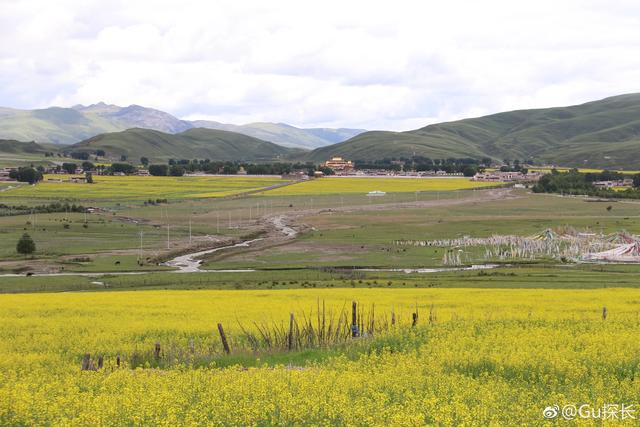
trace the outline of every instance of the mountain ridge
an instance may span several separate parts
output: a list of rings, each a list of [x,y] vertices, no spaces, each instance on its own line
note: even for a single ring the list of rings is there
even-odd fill
[[[371,131],[360,134],[346,141],[327,147],[316,148],[305,157],[309,160],[320,161],[336,154],[354,160],[370,160],[417,155],[433,158],[462,157],[531,160],[537,163],[556,164],[566,166],[608,168],[640,168],[640,93],[615,96],[572,106],[517,110],[429,125],[418,129],[403,132]]]
[[[244,125],[227,124],[205,120],[183,120],[163,111],[134,104],[125,107],[100,102],[89,105],[78,104],[71,107],[53,107],[29,110],[0,107],[0,138],[23,141],[32,140],[41,143],[72,144],[103,133],[123,131],[132,128],[144,128],[169,133],[179,133],[189,129],[201,127],[232,131],[272,142],[284,146],[311,149],[343,141],[366,130],[360,129],[331,129],[315,128],[305,129],[282,123],[252,123]]]

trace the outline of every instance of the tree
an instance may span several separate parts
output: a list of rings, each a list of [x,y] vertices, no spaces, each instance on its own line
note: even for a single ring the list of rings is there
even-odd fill
[[[70,156],[75,159],[84,160],[88,160],[89,158],[89,153],[87,152],[81,152],[75,151],[70,153]]]
[[[111,172],[114,173],[118,173],[131,174],[135,172],[137,170],[136,167],[130,164],[126,163],[113,163],[110,168]]]
[[[633,187],[637,188],[640,187],[640,174],[637,174],[633,176]]]
[[[477,173],[477,169],[474,167],[470,166],[466,166],[462,171],[464,176],[467,177],[472,177]]]
[[[106,155],[105,151],[101,149],[99,149],[95,151],[95,155],[99,157],[105,157]]]
[[[82,167],[84,171],[90,171],[95,169],[95,165],[91,162],[87,161],[85,161],[82,163]]]
[[[163,164],[151,164],[148,169],[150,174],[154,176],[167,176],[168,172],[168,166]]]
[[[177,165],[173,165],[169,170],[169,174],[172,176],[182,176],[185,174],[185,170],[184,167]]]
[[[123,154],[122,156],[121,154],[120,160],[123,162],[127,161],[127,156]]]
[[[75,163],[63,163],[62,165],[62,169],[68,174],[73,174],[75,173],[77,168],[77,164]]]
[[[148,158],[143,156],[143,157],[140,158],[140,162],[143,166],[147,167],[149,163],[149,159]]]
[[[43,177],[42,173],[30,167],[23,167],[9,173],[10,178],[15,179],[20,182],[26,182],[30,184],[34,184],[40,181]]]
[[[91,172],[86,172],[85,175],[85,179],[87,183],[92,184],[94,183],[93,178],[93,176]]]
[[[16,251],[21,254],[26,255],[32,254],[36,250],[36,246],[34,241],[28,233],[24,233],[17,243],[16,247]]]

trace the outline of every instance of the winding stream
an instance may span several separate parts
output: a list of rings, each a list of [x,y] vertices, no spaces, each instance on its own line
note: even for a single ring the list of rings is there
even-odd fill
[[[200,258],[206,255],[229,249],[243,247],[248,247],[252,244],[265,239],[263,238],[256,238],[231,245],[223,246],[216,248],[194,252],[178,256],[162,264],[177,269],[165,272],[168,273],[236,273],[253,272],[258,270],[252,269],[238,269],[216,270],[200,269],[203,260]],[[376,272],[402,272],[407,274],[414,273],[422,274],[455,271],[491,269],[501,266],[497,264],[480,264],[468,266],[435,268],[352,268],[353,271]],[[41,277],[62,276],[75,276],[98,277],[108,275],[138,275],[159,272],[157,271],[131,272],[122,272],[113,271],[109,272],[65,272],[34,274],[33,276]],[[270,218],[272,225],[287,238],[293,238],[298,234],[296,230],[285,223],[285,216],[277,216]],[[0,277],[25,277],[24,273],[20,274],[16,273],[9,273],[7,274],[0,274]]]

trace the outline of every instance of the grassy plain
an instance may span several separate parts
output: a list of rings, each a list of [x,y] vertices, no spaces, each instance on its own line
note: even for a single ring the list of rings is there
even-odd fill
[[[637,339],[639,290],[631,289],[582,290],[410,289],[302,289],[270,291],[164,291],[11,295],[0,296],[0,423],[4,425],[325,425],[546,425],[541,411],[548,405],[589,403],[595,406],[610,402],[635,403],[640,389],[634,378],[638,375],[640,344]],[[378,322],[389,318],[392,308],[397,315],[396,331],[365,339],[345,348],[307,350],[282,356],[246,352],[239,323],[249,328],[253,321],[285,323],[291,311],[301,318],[303,312],[312,316],[318,300],[323,300],[334,314],[355,298],[365,307],[375,303]],[[133,356],[151,361],[155,341],[162,343],[161,361],[174,361],[165,368],[128,369]],[[86,352],[105,357],[105,369],[79,372],[81,357]],[[234,353],[224,357],[215,326],[219,321],[225,325]],[[210,364],[196,368],[188,361],[203,354],[213,357]],[[421,314],[418,327],[410,331],[409,317],[416,307]],[[602,306],[608,307],[608,319],[602,321]],[[114,363],[118,354],[124,363],[118,369]],[[633,425],[632,419],[619,425]]]
[[[389,193],[450,191],[489,187],[497,185],[496,183],[476,182],[472,181],[468,178],[375,178],[325,177],[325,178],[303,181],[290,186],[269,190],[262,194],[270,196],[286,196],[305,195],[314,196],[328,194],[351,194],[355,193],[364,194],[373,191],[381,191]]]
[[[631,233],[640,234],[640,204],[633,202],[590,202],[583,198],[528,194],[523,190],[518,190],[516,199],[469,203],[458,206],[438,206],[419,208],[364,210],[337,212],[327,210],[306,215],[302,221],[314,228],[290,245],[273,248],[266,252],[214,257],[208,266],[214,268],[235,268],[258,267],[262,268],[305,267],[349,267],[356,266],[397,268],[418,267],[442,267],[443,249],[436,247],[400,247],[393,244],[394,240],[428,240],[458,238],[465,236],[486,237],[496,234],[528,236],[537,234],[548,228],[569,226],[583,231],[610,233],[625,230]],[[464,258],[468,258],[475,263],[483,263],[484,250],[480,248],[465,248]],[[472,192],[462,192],[467,197],[473,197]]]

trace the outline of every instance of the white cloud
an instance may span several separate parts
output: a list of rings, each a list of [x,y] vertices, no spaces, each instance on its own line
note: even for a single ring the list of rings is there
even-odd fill
[[[631,1],[550,1],[524,2],[502,1],[397,1],[329,1],[319,2],[283,1],[179,1],[17,0],[0,2],[0,105],[28,108],[102,101],[124,105],[135,103],[161,109],[181,117],[208,118],[224,122],[279,121],[305,126],[344,126],[377,129],[410,129],[433,122],[512,109],[572,104],[611,95],[637,91],[640,78],[640,5]]]

